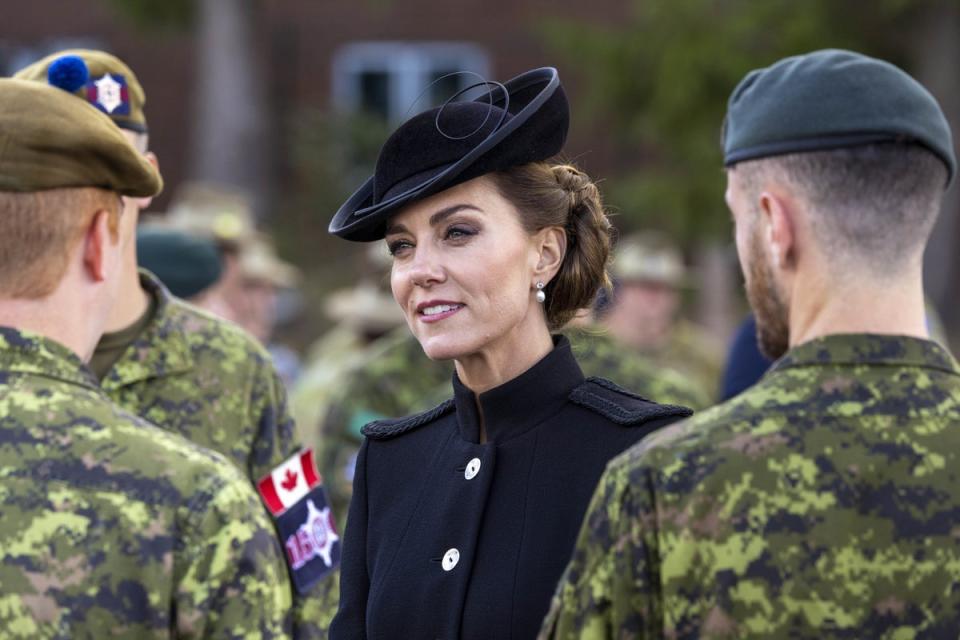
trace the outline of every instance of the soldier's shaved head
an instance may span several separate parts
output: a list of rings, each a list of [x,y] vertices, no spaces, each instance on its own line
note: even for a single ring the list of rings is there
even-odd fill
[[[755,204],[761,191],[775,183],[788,185],[806,204],[811,229],[824,257],[836,268],[838,277],[848,274],[869,274],[882,277],[897,271],[910,262],[919,260],[939,211],[947,177],[947,165],[925,147],[910,143],[883,143],[833,150],[791,154],[740,163],[735,168],[751,201]]]

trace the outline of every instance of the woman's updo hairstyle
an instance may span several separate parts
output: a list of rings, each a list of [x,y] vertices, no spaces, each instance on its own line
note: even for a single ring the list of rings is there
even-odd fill
[[[545,288],[546,298],[545,309],[548,325],[551,330],[561,329],[579,310],[592,305],[600,288],[609,285],[607,270],[611,247],[611,225],[604,210],[599,189],[587,175],[572,165],[534,162],[491,174],[493,181],[501,195],[513,204],[519,212],[521,224],[531,234],[553,225],[566,229],[567,247],[562,264],[557,274]]]

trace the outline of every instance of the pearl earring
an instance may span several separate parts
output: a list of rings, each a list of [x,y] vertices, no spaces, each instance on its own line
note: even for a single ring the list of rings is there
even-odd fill
[[[543,290],[545,285],[542,281],[538,281],[536,284],[537,293],[536,291],[536,298],[539,303],[544,303],[546,299],[546,295]]]

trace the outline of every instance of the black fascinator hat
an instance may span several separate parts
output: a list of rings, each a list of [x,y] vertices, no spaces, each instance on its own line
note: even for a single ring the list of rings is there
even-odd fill
[[[451,102],[416,115],[405,122],[391,135],[380,151],[375,172],[340,208],[329,225],[329,233],[353,241],[372,241],[384,238],[386,219],[403,207],[484,174],[550,158],[560,152],[566,139],[569,122],[569,108],[556,68],[544,67],[527,72],[505,83],[480,83],[493,88],[473,101]]]

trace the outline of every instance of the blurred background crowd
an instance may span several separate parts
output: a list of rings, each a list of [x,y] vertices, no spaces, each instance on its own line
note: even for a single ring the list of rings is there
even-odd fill
[[[656,377],[655,400],[703,408],[753,383],[768,364],[756,351],[724,203],[719,138],[726,97],[743,73],[787,55],[824,47],[850,48],[898,63],[933,91],[956,128],[960,123],[960,3],[950,0],[806,0],[674,0],[670,3],[639,0],[458,0],[358,0],[346,4],[303,0],[35,0],[29,4],[2,0],[4,28],[0,38],[0,69],[6,76],[49,53],[76,46],[111,51],[129,64],[146,90],[152,140],[167,187],[145,216],[138,237],[139,259],[178,295],[243,326],[268,347],[289,388],[303,440],[328,452],[323,467],[343,481],[340,498],[349,497],[353,449],[329,444],[339,439],[359,441],[359,428],[371,419],[423,409],[447,395],[451,364],[429,362],[409,334],[389,291],[386,248],[334,241],[325,230],[337,207],[369,173],[386,134],[409,114],[440,103],[479,78],[506,79],[535,66],[558,66],[574,108],[568,158],[599,180],[618,232],[613,287],[576,324],[574,344],[588,374],[605,375],[639,389]],[[925,259],[930,331],[946,345],[960,344],[958,192],[953,188]]]

